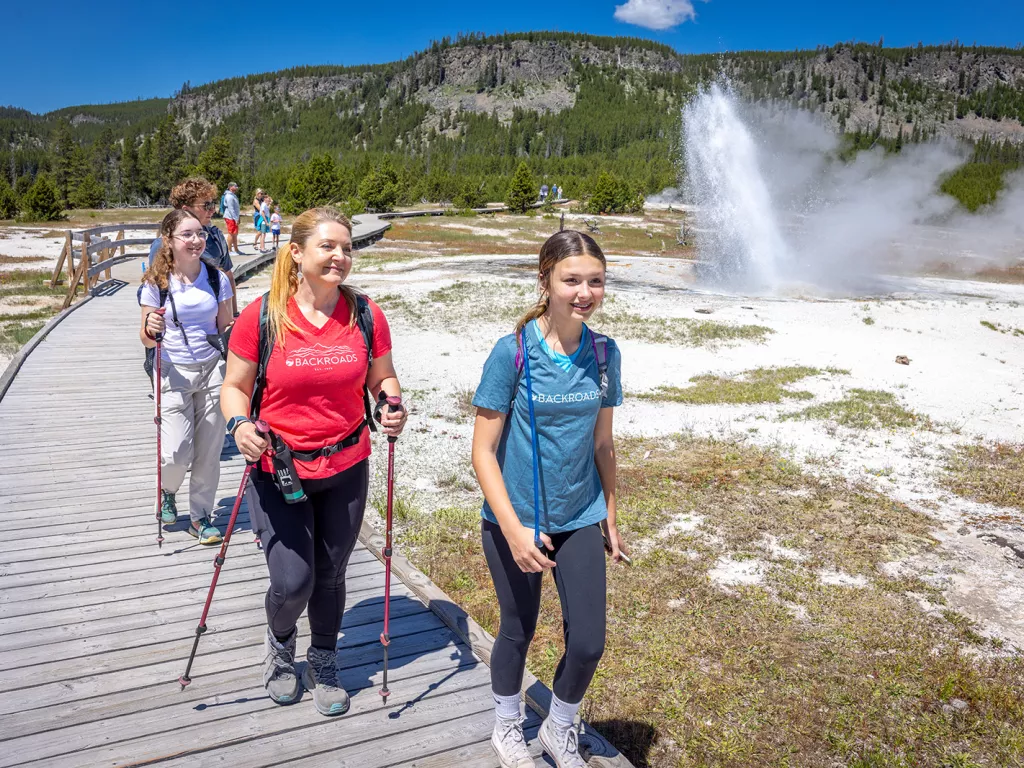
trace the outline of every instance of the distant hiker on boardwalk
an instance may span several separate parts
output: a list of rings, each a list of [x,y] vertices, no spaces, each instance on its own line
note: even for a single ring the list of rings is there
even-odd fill
[[[258,249],[260,234],[260,229],[259,225],[261,205],[265,195],[264,191],[257,187],[252,204],[253,208],[253,224],[256,231],[256,235],[254,240],[253,247]]]
[[[548,195],[549,189],[548,185],[546,183],[541,185],[539,195],[539,199],[541,203],[545,202]]]
[[[182,207],[167,214],[161,225],[161,243],[144,274],[140,302],[142,310],[140,336],[145,347],[153,348],[162,335],[160,381],[155,384],[161,388],[162,489],[161,520],[166,526],[175,523],[178,514],[176,494],[191,468],[188,508],[191,522],[188,531],[203,544],[219,544],[222,535],[212,522],[220,473],[220,456],[224,441],[224,421],[218,406],[224,366],[220,353],[208,340],[206,335],[221,334],[232,322],[232,288],[227,274],[201,259],[209,236],[200,219],[188,209]],[[154,310],[167,309],[163,317]]]
[[[221,230],[212,224],[213,213],[217,208],[217,187],[203,177],[193,177],[183,180],[171,190],[170,201],[173,208],[187,210],[199,219],[207,236],[203,258],[211,263],[227,275],[231,288],[231,306],[233,314],[237,314],[237,300],[234,295],[235,287],[232,262],[226,240]],[[155,255],[161,246],[161,238],[157,237],[150,246],[149,260],[152,264]]]
[[[258,524],[270,574],[263,682],[270,698],[281,705],[296,701],[304,686],[313,692],[314,705],[322,715],[340,715],[348,709],[350,699],[338,680],[336,649],[345,603],[345,573],[363,518],[368,489],[369,407],[363,392],[400,396],[400,385],[392,363],[390,330],[380,307],[344,283],[352,267],[351,223],[332,207],[305,211],[293,222],[290,242],[279,249],[269,292],[243,310],[233,330],[221,406],[230,431],[247,462],[260,461],[253,480],[262,510]],[[307,608],[311,635],[306,668],[300,681],[294,667],[299,617]],[[404,408],[378,405],[384,434],[400,435],[407,417]],[[268,440],[258,435],[252,421],[258,416],[271,426]],[[261,456],[270,444],[276,456]]]
[[[500,338],[487,361],[472,403],[477,409],[472,451],[473,464],[485,498],[482,513],[483,548],[500,607],[500,625],[489,665],[497,719],[491,743],[504,768],[526,768],[534,765],[523,735],[520,695],[528,648],[538,623],[543,572],[551,571],[562,606],[565,652],[555,671],[551,709],[539,732],[540,743],[559,768],[583,768],[574,719],[603,653],[605,637],[606,576],[604,555],[605,541],[615,562],[626,554],[616,526],[616,464],[612,434],[612,409],[622,403],[619,350],[612,339],[593,333],[585,324],[601,304],[605,291],[605,257],[596,242],[585,234],[569,230],[552,235],[539,250],[540,301],[520,319],[513,334]]]
[[[230,181],[223,197],[223,214],[227,231],[227,238],[229,254],[242,255],[238,243],[238,235],[240,220],[240,202],[238,196],[238,184]]]
[[[280,213],[280,206],[275,205],[270,218],[271,228],[271,232],[273,239],[273,247],[275,250],[279,248],[280,244],[280,239],[282,220]]]

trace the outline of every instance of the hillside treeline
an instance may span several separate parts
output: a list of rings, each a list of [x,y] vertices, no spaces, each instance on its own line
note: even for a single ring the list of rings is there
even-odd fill
[[[681,56],[662,44],[631,38],[603,38],[567,33],[537,32],[494,36],[468,35],[436,42],[429,49],[398,63],[360,67],[305,67],[194,86],[186,83],[174,98],[68,108],[39,117],[15,108],[0,108],[0,217],[27,210],[26,195],[37,186],[32,210],[38,215],[39,199],[72,208],[164,201],[173,183],[186,173],[202,173],[221,186],[238,179],[246,195],[258,185],[268,189],[291,211],[327,196],[350,207],[505,199],[514,173],[525,162],[536,183],[558,184],[570,197],[590,197],[603,174],[610,174],[630,199],[677,184],[681,106],[700,86],[725,74],[746,97],[816,111],[847,136],[846,154],[877,145],[898,153],[906,144],[960,134],[977,144],[970,164],[947,180],[942,188],[973,209],[995,198],[1006,172],[1021,165],[1024,150],[1007,136],[991,135],[991,125],[1024,120],[1024,55],[1018,50],[949,46],[890,49],[881,44],[844,44],[810,51],[737,53],[724,56]],[[386,177],[387,196],[374,196]],[[973,127],[984,120],[987,133]]]

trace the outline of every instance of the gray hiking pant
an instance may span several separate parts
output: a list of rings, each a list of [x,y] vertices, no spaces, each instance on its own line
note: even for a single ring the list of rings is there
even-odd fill
[[[162,459],[162,489],[175,494],[182,484],[187,472],[191,467],[189,501],[190,519],[197,520],[212,516],[220,474],[220,459],[225,437],[225,422],[219,406],[219,397],[225,365],[218,356],[204,363],[176,364],[163,361],[161,374]]]

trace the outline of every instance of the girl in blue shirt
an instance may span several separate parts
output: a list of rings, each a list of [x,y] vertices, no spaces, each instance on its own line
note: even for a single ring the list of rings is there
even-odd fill
[[[552,706],[538,733],[542,746],[560,768],[583,768],[574,719],[604,650],[606,592],[605,539],[615,562],[627,551],[615,524],[616,463],[612,435],[612,409],[622,403],[619,350],[611,339],[597,339],[585,324],[604,298],[606,261],[598,244],[588,235],[567,229],[550,237],[541,248],[538,268],[541,299],[518,322],[515,333],[500,339],[488,359],[473,402],[477,409],[472,454],[474,467],[485,498],[482,514],[483,547],[500,605],[500,627],[491,658],[492,691],[497,715],[491,743],[504,768],[526,768],[535,765],[525,743],[519,701],[527,651],[537,625],[543,572],[552,572],[561,602],[566,650],[554,674]],[[535,545],[534,469],[535,452],[539,478],[539,538],[544,548]],[[534,451],[528,391],[532,390],[537,447]],[[600,360],[607,363],[606,377],[601,376]]]

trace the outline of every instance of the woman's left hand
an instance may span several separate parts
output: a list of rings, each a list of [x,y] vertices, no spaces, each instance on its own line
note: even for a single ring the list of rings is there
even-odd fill
[[[614,562],[622,562],[622,555],[628,555],[629,552],[625,545],[624,540],[615,525],[606,522],[604,527],[605,529],[605,538],[606,544],[610,549],[610,553],[611,557]]]
[[[408,417],[408,412],[404,404],[394,407],[387,405],[381,410],[381,422],[382,432],[389,437],[396,437],[400,435],[403,430]]]

